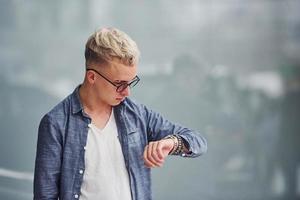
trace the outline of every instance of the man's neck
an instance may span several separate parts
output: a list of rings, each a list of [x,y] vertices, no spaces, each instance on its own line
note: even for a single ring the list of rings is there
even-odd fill
[[[94,93],[91,88],[90,88],[84,84],[83,83],[79,89],[79,94],[81,102],[83,106],[84,111],[89,114],[91,113],[96,114],[100,114],[104,112],[104,113],[111,112],[112,106],[107,104],[100,100],[96,98],[95,94]]]

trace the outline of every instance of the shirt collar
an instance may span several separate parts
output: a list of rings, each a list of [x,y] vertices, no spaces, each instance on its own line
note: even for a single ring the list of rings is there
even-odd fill
[[[72,112],[73,114],[77,114],[78,112],[83,111],[83,107],[81,102],[80,99],[79,93],[79,89],[81,85],[78,85],[73,92],[71,96],[71,100]],[[121,112],[121,109],[124,103],[124,102],[126,99],[124,101],[119,104],[120,105],[114,106],[114,107],[118,113]]]
[[[83,110],[83,107],[81,102],[80,101],[79,93],[79,89],[81,85],[78,85],[73,92],[71,96],[71,101],[72,113],[75,114]]]

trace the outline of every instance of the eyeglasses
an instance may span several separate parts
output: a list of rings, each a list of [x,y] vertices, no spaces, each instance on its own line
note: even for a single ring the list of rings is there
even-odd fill
[[[90,71],[89,70],[93,71],[99,75],[115,87],[116,87],[116,92],[120,92],[119,93],[124,91],[128,86],[131,88],[132,88],[137,85],[137,84],[140,80],[141,79],[137,76],[135,76],[135,78],[131,81],[129,83],[127,82],[122,82],[119,84],[117,84],[113,82],[104,76],[96,70],[95,69],[87,68],[86,71]]]

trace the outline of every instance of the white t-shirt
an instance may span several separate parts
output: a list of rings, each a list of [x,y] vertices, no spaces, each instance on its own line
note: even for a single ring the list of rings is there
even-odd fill
[[[117,136],[118,136],[116,124],[113,112],[112,110],[110,118],[106,125],[102,130],[98,128],[93,124],[89,124],[89,128],[85,153],[85,168],[81,190],[80,200],[132,200],[131,195],[128,172],[126,168],[120,142]]]

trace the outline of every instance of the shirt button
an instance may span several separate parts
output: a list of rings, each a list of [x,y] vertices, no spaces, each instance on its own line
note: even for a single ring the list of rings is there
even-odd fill
[[[80,197],[78,196],[80,195],[76,194],[74,195],[75,199],[78,199]]]
[[[83,150],[86,150],[86,146],[82,147],[85,149]]]
[[[79,173],[82,174],[83,174],[83,170],[79,170]]]

